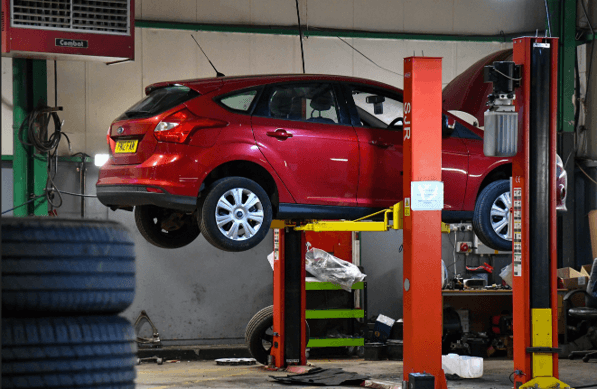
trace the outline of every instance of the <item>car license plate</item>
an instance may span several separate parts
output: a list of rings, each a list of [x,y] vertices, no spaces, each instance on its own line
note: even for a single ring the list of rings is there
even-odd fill
[[[138,140],[118,140],[116,144],[114,153],[135,153],[137,148]]]

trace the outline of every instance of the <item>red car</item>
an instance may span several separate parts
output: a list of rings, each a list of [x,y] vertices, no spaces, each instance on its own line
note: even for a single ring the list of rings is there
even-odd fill
[[[139,231],[151,244],[166,248],[175,248],[190,244],[201,232],[211,244],[226,251],[243,251],[254,247],[266,236],[272,219],[350,219],[363,216],[402,201],[402,90],[385,84],[360,78],[324,75],[261,75],[257,76],[227,77],[156,83],[145,88],[147,96],[124,113],[111,124],[107,137],[112,157],[100,170],[97,191],[98,199],[110,208],[133,210]],[[511,173],[511,159],[484,156],[481,130],[443,111],[443,178],[445,189],[445,205],[442,215],[444,222],[478,221],[475,233],[494,248],[509,251],[511,244],[507,237],[510,202],[508,179]]]

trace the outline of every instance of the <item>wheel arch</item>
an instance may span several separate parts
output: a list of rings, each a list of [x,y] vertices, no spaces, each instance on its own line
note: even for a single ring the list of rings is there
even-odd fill
[[[209,187],[212,183],[222,178],[234,176],[250,179],[258,183],[267,193],[271,201],[274,217],[277,213],[279,204],[279,198],[277,185],[274,179],[268,170],[262,166],[254,162],[243,160],[233,160],[220,165],[211,171],[206,177],[199,193],[200,198],[204,192],[205,188]]]
[[[487,174],[481,183],[478,189],[476,194],[475,199],[477,199],[482,190],[486,187],[491,183],[498,180],[507,179],[511,178],[512,172],[512,163],[507,163],[500,165]]]

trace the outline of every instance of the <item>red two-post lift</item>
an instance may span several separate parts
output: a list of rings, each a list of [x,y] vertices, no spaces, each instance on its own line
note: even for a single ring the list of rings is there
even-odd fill
[[[569,386],[558,380],[557,345],[557,306],[555,212],[555,149],[557,61],[557,38],[524,38],[514,39],[514,62],[496,63],[486,74],[487,80],[494,82],[494,91],[485,121],[485,155],[513,156],[512,201],[514,354],[515,388],[565,388]],[[447,388],[441,360],[442,312],[441,281],[441,210],[443,206],[443,188],[441,178],[441,58],[410,57],[405,59],[404,74],[404,202],[393,207],[392,229],[404,228],[404,386],[416,387],[414,380],[423,372],[434,376],[436,389]],[[306,363],[304,260],[304,234],[293,227],[275,232],[274,291],[274,335],[271,353],[273,366],[280,367]],[[301,230],[324,231],[386,231],[390,226],[386,212],[385,223],[380,229],[372,223],[321,223],[316,228],[301,226]]]
[[[271,352],[272,364],[277,367],[306,363],[305,350],[307,342],[305,331],[305,241],[303,231],[386,231],[390,229],[404,229],[404,382],[419,375],[434,375],[435,389],[447,389],[441,361],[442,315],[441,274],[441,210],[443,206],[443,184],[441,180],[441,58],[411,57],[405,59],[404,98],[404,181],[395,183],[404,186],[405,200],[386,211],[383,222],[318,222],[300,226],[295,223],[281,223],[282,228],[274,231],[274,301],[273,340]]]

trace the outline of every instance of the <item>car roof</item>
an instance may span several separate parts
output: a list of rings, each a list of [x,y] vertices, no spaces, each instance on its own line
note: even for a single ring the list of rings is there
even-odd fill
[[[396,93],[403,94],[401,89],[381,82],[357,77],[322,74],[264,74],[262,75],[245,75],[204,78],[161,82],[152,84],[145,88],[146,95],[156,89],[168,86],[177,85],[186,86],[202,94],[221,88],[225,85],[234,84],[237,88],[241,88],[282,82],[321,81],[326,81],[352,83],[358,83],[391,90]]]

